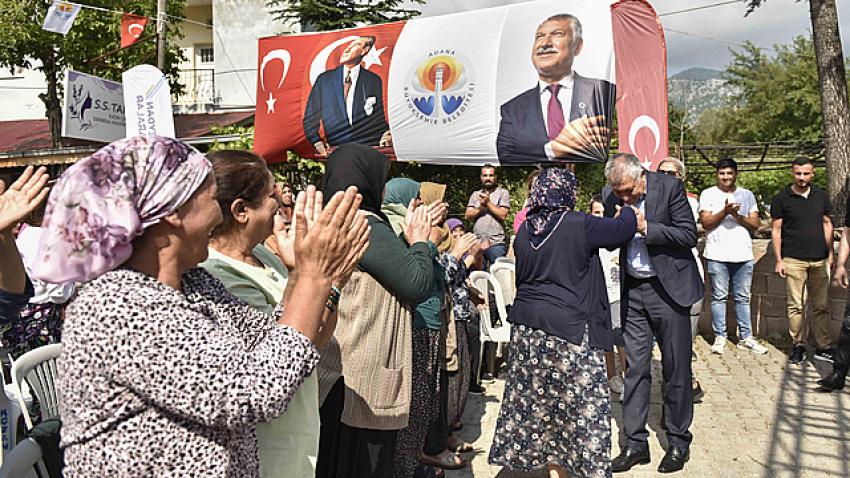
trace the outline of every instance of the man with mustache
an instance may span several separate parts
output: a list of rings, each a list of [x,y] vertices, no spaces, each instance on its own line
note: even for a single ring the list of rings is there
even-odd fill
[[[615,97],[615,86],[605,80],[585,78],[572,70],[574,58],[581,52],[583,45],[581,24],[575,16],[568,14],[557,14],[548,18],[537,28],[532,53],[532,62],[538,73],[538,83],[501,106],[501,119],[497,140],[497,153],[502,164],[520,165],[555,160],[586,162],[604,160],[607,156],[612,109]]]
[[[361,66],[362,59],[374,46],[376,40],[375,36],[361,36],[346,47],[340,58],[340,65],[319,75],[310,93],[304,114],[303,126],[306,137],[314,146],[318,155],[327,158],[333,147],[352,142],[360,143],[365,145],[386,147],[391,145],[391,138],[384,110],[382,80],[378,75]],[[320,123],[324,130],[324,138],[320,133]]]

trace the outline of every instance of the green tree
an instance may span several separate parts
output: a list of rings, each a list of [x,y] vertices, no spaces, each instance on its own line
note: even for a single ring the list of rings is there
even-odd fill
[[[406,6],[412,4],[425,4],[424,0],[271,0],[267,0],[266,5],[275,18],[287,23],[299,23],[319,31],[349,28],[366,24],[377,24],[403,20],[419,15],[420,11]]]
[[[0,67],[33,68],[46,76],[47,92],[38,95],[45,105],[54,148],[61,145],[61,84],[65,69],[69,68],[119,81],[123,71],[139,64],[156,62],[155,44],[153,40],[142,42],[97,61],[90,61],[120,47],[121,15],[116,13],[108,13],[83,8],[67,36],[43,30],[42,25],[51,1],[47,0],[22,1],[18,0],[0,0]],[[112,10],[119,10],[153,18],[156,14],[156,3],[148,0],[89,0],[87,4]],[[173,91],[179,91],[177,80],[177,65],[181,58],[179,48],[170,40],[166,60],[166,69]],[[168,6],[168,14],[182,17],[185,1],[171,0]],[[179,24],[170,20],[167,24],[167,38],[173,39],[182,35]],[[150,21],[144,36],[156,31],[156,22]]]
[[[819,90],[822,107],[823,132],[827,164],[828,190],[834,213],[833,222],[840,226],[843,222],[847,196],[847,180],[850,169],[850,103],[848,96],[848,85],[835,0],[809,0],[810,14],[817,68]],[[768,0],[745,0],[749,7],[748,15]]]

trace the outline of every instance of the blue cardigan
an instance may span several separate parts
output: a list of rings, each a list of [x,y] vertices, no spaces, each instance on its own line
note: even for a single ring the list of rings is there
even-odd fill
[[[636,233],[636,218],[631,208],[624,208],[617,219],[598,218],[579,212],[564,212],[559,224],[537,250],[531,245],[526,221],[520,228],[515,240],[517,294],[508,318],[511,323],[525,325],[564,339],[575,344],[581,344],[586,329],[589,333],[589,346],[611,351],[613,344],[608,296],[598,252],[599,248],[613,248],[626,245]]]

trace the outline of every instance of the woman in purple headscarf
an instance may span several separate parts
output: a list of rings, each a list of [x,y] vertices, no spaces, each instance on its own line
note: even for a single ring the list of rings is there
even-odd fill
[[[356,214],[360,199],[354,187],[333,197],[324,208],[314,187],[300,196],[296,204],[294,249],[297,275],[272,317],[258,311],[232,296],[218,280],[196,265],[206,259],[210,233],[223,217],[215,197],[216,185],[209,161],[193,148],[177,140],[153,136],[120,139],[74,165],[63,174],[50,195],[38,259],[32,265],[36,278],[55,282],[76,281],[85,283],[67,307],[63,333],[64,348],[59,363],[59,390],[66,477],[129,477],[150,476],[259,477],[255,424],[281,416],[298,387],[315,366],[319,355],[314,345],[326,305],[336,305],[330,282],[338,268],[354,266],[347,263],[353,243],[345,238],[352,229],[368,235],[365,220]],[[279,220],[276,228],[282,244],[287,240]]]
[[[511,342],[505,390],[489,462],[516,470],[531,471],[547,468],[551,477],[578,476],[606,477],[611,475],[610,456],[611,439],[610,418],[610,399],[603,352],[611,349],[613,343],[606,288],[597,249],[617,247],[626,243],[635,235],[636,221],[634,212],[627,207],[614,219],[597,218],[575,210],[577,180],[569,169],[551,168],[542,171],[530,191],[528,214],[515,239],[517,295],[507,318],[512,325]]]

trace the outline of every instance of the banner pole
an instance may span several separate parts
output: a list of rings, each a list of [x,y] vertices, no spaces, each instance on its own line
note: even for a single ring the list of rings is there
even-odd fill
[[[166,9],[166,0],[157,0],[157,65],[160,70],[165,70],[166,39],[165,23]]]

